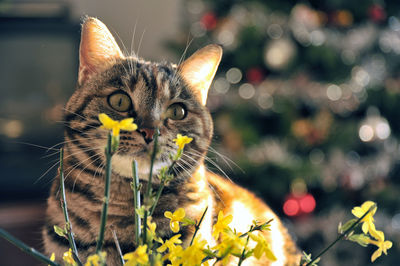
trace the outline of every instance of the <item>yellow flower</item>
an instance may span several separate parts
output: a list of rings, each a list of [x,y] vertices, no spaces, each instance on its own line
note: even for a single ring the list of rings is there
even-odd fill
[[[169,212],[171,211],[166,211],[164,214],[165,217],[169,219],[170,219],[170,227],[173,232],[176,233],[179,231],[179,222],[180,222],[184,219],[185,215],[185,212],[183,208],[179,208],[173,213]]]
[[[183,249],[181,245],[176,245],[178,246],[174,246],[173,249],[169,250],[169,253],[165,255],[163,259],[166,260],[168,260],[172,263],[167,265],[172,266],[181,266],[182,261],[183,257]]]
[[[222,235],[220,239],[220,243],[212,249],[217,251],[217,256],[221,258],[222,259],[221,261],[222,265],[227,265],[228,261],[229,263],[230,255],[232,254],[236,256],[240,256],[244,248],[246,243],[246,239],[244,237],[240,237],[240,234],[236,233],[231,230],[225,230],[225,232],[222,232]]]
[[[206,255],[203,251],[204,248],[208,241],[204,240],[199,240],[200,236],[195,238],[191,246],[187,247],[182,253],[182,259],[181,263],[183,266],[200,265],[202,264],[202,260],[206,257]]]
[[[101,113],[98,117],[100,121],[102,124],[101,128],[105,129],[112,130],[112,135],[115,136],[119,136],[120,130],[133,131],[137,129],[137,125],[133,123],[134,119],[130,118],[124,119],[120,121],[116,121],[112,119],[107,115],[105,113]]]
[[[178,146],[181,151],[187,143],[188,144],[194,139],[186,136],[182,136],[181,134],[177,134],[177,138],[172,140],[177,144],[175,145],[179,145]]]
[[[391,248],[392,246],[392,242],[390,241],[385,241],[385,237],[383,232],[382,231],[372,230],[373,231],[370,231],[371,236],[372,236],[377,240],[373,240],[371,239],[368,241],[372,244],[377,246],[379,248],[372,254],[371,258],[371,262],[373,262],[379,257],[382,255],[382,251],[386,256],[387,254],[387,250]]]
[[[254,251],[254,256],[259,260],[264,253],[268,259],[272,261],[276,261],[277,259],[273,253],[271,249],[270,245],[262,234],[258,234],[258,235],[253,233],[249,233],[250,238],[256,242],[257,242],[257,244],[253,251]]]
[[[369,232],[374,231],[375,229],[374,221],[373,216],[377,210],[376,205],[361,221],[363,222],[362,229],[362,231],[366,234]],[[354,207],[352,210],[352,214],[358,218],[362,217],[369,209],[375,205],[377,204],[371,201],[366,201],[359,207]]]
[[[138,246],[138,248],[133,252],[128,253],[123,256],[123,259],[128,261],[124,264],[127,266],[135,266],[141,264],[145,264],[149,262],[147,251],[147,246],[146,244],[142,246]]]
[[[154,240],[160,242],[161,238],[157,237],[156,232],[156,223],[152,222],[151,217],[152,216],[149,216],[147,222],[147,235],[149,239],[150,242]],[[143,229],[143,225],[142,224],[141,228],[142,226],[142,230]]]
[[[102,265],[102,261],[103,262],[105,263],[106,251],[105,253],[104,251],[99,254],[94,254],[89,256],[87,259],[86,264],[85,262],[84,266],[97,266]]]
[[[73,266],[77,265],[73,258],[72,251],[70,248],[68,251],[63,254],[63,261],[64,261],[66,266]]]
[[[53,252],[50,257],[50,261],[53,261],[54,263],[55,259],[55,253]]]
[[[175,235],[168,240],[165,241],[165,243],[162,243],[163,242],[161,239],[161,241],[162,245],[158,248],[157,247],[157,252],[161,252],[160,253],[164,252],[168,248],[170,252],[175,249],[176,244],[180,244],[183,242],[179,239],[181,236],[181,234],[176,234],[178,235]]]
[[[224,217],[224,215],[222,211],[220,211],[218,215],[218,217],[217,221],[214,225],[213,227],[213,231],[212,236],[217,239],[218,239],[221,232],[225,232],[224,231],[232,221],[233,220],[233,216],[231,215]]]

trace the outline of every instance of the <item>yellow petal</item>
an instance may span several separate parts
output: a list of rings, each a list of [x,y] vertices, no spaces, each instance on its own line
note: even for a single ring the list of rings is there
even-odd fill
[[[270,259],[272,261],[276,261],[277,259],[273,253],[271,249],[267,248],[265,249],[265,253],[268,259]]]
[[[119,126],[116,126],[112,128],[113,136],[119,136],[120,130]]]
[[[224,215],[223,212],[224,211],[219,211],[218,216],[218,220],[222,220]]]
[[[382,249],[380,249],[376,250],[372,255],[371,258],[371,262],[373,262],[379,257],[382,255]]]
[[[368,227],[369,229],[368,224],[369,223],[365,222],[362,224],[362,230],[364,233],[365,234],[369,233],[368,232]]]
[[[136,128],[138,128],[136,124],[135,125],[134,123],[123,127],[120,128],[127,131],[134,131],[138,129]]]
[[[165,251],[166,251],[167,248],[166,245],[164,245],[160,246],[158,249],[157,247],[157,252],[162,253]]]
[[[385,241],[385,246],[388,250],[389,249],[391,248],[393,243],[390,241]]]
[[[351,212],[352,212],[353,215],[359,218],[360,217],[366,212],[364,211],[363,211],[361,207],[354,207]]]
[[[134,119],[132,118],[127,118],[122,120],[119,122],[119,123],[121,127],[124,126],[126,126],[133,123]]]
[[[124,119],[121,121],[119,123],[120,128],[124,130],[132,131],[137,129],[137,125],[133,123],[134,119],[132,118],[126,118],[128,119]]]
[[[370,232],[371,236],[372,236],[380,242],[384,241],[384,233],[381,231],[375,230],[375,228],[372,229],[374,230],[370,230]]]
[[[180,208],[174,212],[175,219],[181,221],[185,216],[185,212],[183,208]]]
[[[261,255],[262,257],[263,251],[263,246],[259,244],[258,243],[254,249],[254,256],[258,259],[260,259]]]
[[[100,121],[106,129],[112,129],[112,128],[117,122],[113,120],[107,115],[104,113],[100,113],[98,117]]]
[[[172,219],[172,213],[170,211],[166,211],[165,213],[164,211],[164,216],[167,218]]]
[[[173,222],[171,222],[170,225],[171,230],[175,233],[176,233],[178,232],[180,228],[179,227],[179,222],[175,221]]]
[[[126,253],[123,257],[124,260],[130,260],[134,258],[134,252],[129,252],[131,253]]]
[[[369,208],[370,208],[377,203],[371,201],[367,201],[365,202],[361,205],[361,208],[365,210],[369,210]]]

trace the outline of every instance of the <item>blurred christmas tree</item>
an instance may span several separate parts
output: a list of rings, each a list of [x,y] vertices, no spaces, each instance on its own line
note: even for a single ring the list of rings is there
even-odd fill
[[[315,253],[335,238],[337,223],[350,215],[350,208],[366,200],[377,201],[381,215],[376,221],[394,243],[400,241],[400,143],[400,120],[397,115],[400,104],[400,1],[312,1],[302,4],[290,1],[191,0],[184,2],[182,34],[168,44],[180,56],[187,46],[189,31],[194,38],[188,49],[188,54],[209,43],[220,43],[224,50],[224,57],[209,94],[208,106],[213,114],[215,125],[214,149],[208,154],[232,179],[260,195],[282,216],[288,218],[288,225],[297,236],[299,245],[304,250]],[[322,259],[321,265],[368,265],[372,249],[362,249],[351,243],[342,243]],[[388,257],[380,258],[375,264],[397,265],[400,260],[399,246],[395,244]],[[222,154],[239,164],[223,163],[226,159]],[[211,163],[209,168],[219,170]]]

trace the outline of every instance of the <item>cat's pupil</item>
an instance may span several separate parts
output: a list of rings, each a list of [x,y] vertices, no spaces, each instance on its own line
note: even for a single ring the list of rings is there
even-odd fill
[[[121,107],[122,102],[122,98],[120,98],[118,104],[119,107]]]

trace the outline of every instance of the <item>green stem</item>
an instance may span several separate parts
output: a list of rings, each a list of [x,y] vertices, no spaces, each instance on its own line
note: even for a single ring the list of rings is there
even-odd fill
[[[252,225],[249,230],[249,231],[239,236],[240,238],[243,237],[247,236],[249,232],[250,233],[254,231],[261,230],[262,230],[261,228],[266,225],[272,222],[274,220],[272,219],[269,220],[263,224],[255,226]]]
[[[208,209],[208,206],[207,206],[204,211],[199,221],[195,226],[195,231],[193,235],[189,246],[191,246],[197,233],[200,228],[200,226],[203,220]]]
[[[343,233],[339,235],[335,241],[334,241],[327,247],[319,253],[316,257],[306,264],[306,266],[309,266],[319,258],[325,253],[339,241],[352,231],[361,221],[365,216],[375,208],[376,208],[376,206],[375,204],[369,208],[354,224]]]
[[[132,181],[133,186],[132,188],[134,195],[134,212],[135,232],[135,237],[136,247],[137,245],[138,247],[141,234],[141,220],[139,215],[136,210],[139,210],[141,206],[140,198],[139,179],[137,169],[137,162],[135,159],[132,164],[133,182]]]
[[[120,258],[121,265],[125,265],[125,261],[124,261],[122,253],[119,242],[117,236],[115,232],[115,230],[112,230],[114,240],[119,256],[119,260]]]
[[[72,225],[69,219],[67,204],[65,192],[64,176],[63,159],[64,152],[62,147],[60,150],[60,166],[59,173],[60,177],[61,197],[62,195],[61,201],[61,205],[63,210],[67,233],[70,247],[74,256],[74,258],[80,266],[83,263],[80,261],[75,241],[73,236]]]
[[[162,177],[162,180],[158,190],[156,196],[155,200],[151,208],[150,212],[150,216],[152,215],[156,207],[163,190],[165,186],[166,182],[166,177],[171,174],[172,170],[176,163],[176,160],[174,160],[167,170],[166,175],[165,177]]]
[[[249,236],[247,236],[246,243],[244,247],[241,255],[239,259],[238,266],[240,266],[245,259],[245,254],[246,248],[248,244],[249,240]]]
[[[159,129],[156,129],[154,137],[154,141],[153,150],[151,156],[150,172],[149,173],[147,190],[146,197],[148,198],[150,197],[152,180],[153,172],[153,167],[156,156],[158,143]]]
[[[153,152],[152,150],[150,165],[150,170],[148,179],[147,190],[145,195],[144,204],[146,204],[147,205],[144,212],[144,217],[143,222],[144,226],[143,231],[143,244],[146,244],[147,240],[147,219],[149,210],[147,209],[149,202],[151,202],[150,198],[151,194],[152,179],[153,173],[153,167],[156,156],[158,143],[159,129],[157,128],[155,132],[154,139]]]
[[[43,262],[52,266],[59,266],[61,265],[57,263],[52,261],[47,257],[33,248],[28,246],[24,243],[21,241],[17,239],[1,228],[0,229],[0,236],[8,241],[20,249],[24,252],[30,255]]]
[[[147,242],[147,222],[148,212],[146,209],[144,212],[144,217],[143,222],[145,225],[143,229],[142,236],[143,244],[146,244]]]
[[[156,207],[158,201],[160,197],[165,186],[165,181],[163,180],[159,187],[159,188],[156,195],[155,201],[150,210],[150,216],[152,215]]]
[[[101,220],[99,236],[97,241],[96,252],[97,253],[101,251],[103,244],[104,240],[104,236],[107,219],[108,208],[110,191],[111,177],[112,170],[111,165],[112,152],[111,149],[111,133],[109,133],[108,138],[107,146],[105,150],[106,160],[106,167],[105,188],[103,203],[103,206],[101,216]]]

